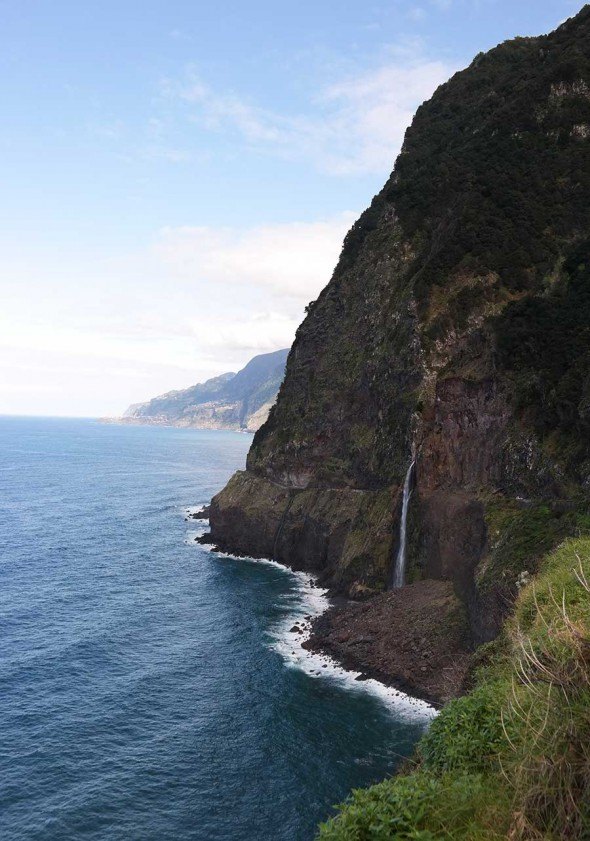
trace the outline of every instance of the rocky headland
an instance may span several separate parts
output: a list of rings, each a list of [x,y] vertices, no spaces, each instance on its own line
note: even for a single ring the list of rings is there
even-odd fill
[[[315,571],[333,593],[373,602],[350,615],[374,612],[395,658],[398,650],[388,633],[398,609],[415,601],[414,623],[429,608],[424,587],[405,587],[403,599],[383,594],[390,588],[399,541],[402,487],[410,464],[415,463],[407,526],[407,583],[445,582],[463,607],[470,631],[454,649],[461,660],[464,648],[495,639],[516,597],[520,573],[534,573],[543,554],[577,529],[576,511],[585,506],[590,485],[590,360],[586,326],[590,311],[590,145],[578,126],[590,124],[590,15],[585,11],[547,37],[512,40],[475,59],[417,111],[390,179],[348,234],[331,281],[310,308],[288,356],[285,379],[267,422],[256,432],[245,470],[237,473],[211,503],[211,539],[224,550],[275,559],[294,568]],[[392,674],[406,672],[392,663]]]
[[[421,765],[414,776],[356,795],[355,805],[323,829],[325,839],[412,837],[419,823],[431,838],[588,838],[587,711],[589,633],[587,545],[573,540],[590,532],[590,12],[587,6],[548,36],[515,39],[477,57],[418,109],[390,178],[346,236],[335,272],[298,329],[276,404],[254,438],[246,465],[211,502],[209,539],[227,552],[271,558],[296,569],[313,571],[333,593],[349,600],[315,621],[309,645],[327,651],[347,665],[429,699],[443,701],[465,693],[468,672],[470,692],[444,709],[419,752]],[[404,587],[393,588],[404,534]],[[448,803],[466,803],[464,811],[444,816]],[[404,816],[407,834],[392,834]]]

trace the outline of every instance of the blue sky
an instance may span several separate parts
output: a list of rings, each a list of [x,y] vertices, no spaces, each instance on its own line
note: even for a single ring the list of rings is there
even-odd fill
[[[289,344],[306,304],[328,280],[346,230],[388,176],[414,109],[443,81],[482,51],[511,36],[546,33],[583,5],[569,0],[396,0],[360,3],[301,0],[297,3],[122,0],[118,1],[6,0],[0,3],[0,93],[4,118],[0,130],[2,197],[0,201],[0,413],[96,415],[120,413],[127,404],[243,365],[252,355]]]

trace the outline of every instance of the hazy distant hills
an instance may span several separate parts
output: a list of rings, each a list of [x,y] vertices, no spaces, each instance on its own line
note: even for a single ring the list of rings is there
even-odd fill
[[[142,403],[132,404],[126,411],[121,420],[128,423],[137,423],[218,429],[255,431],[264,423],[275,400],[284,375],[288,349],[283,349],[275,352],[256,356],[238,373],[229,372],[183,390],[172,391]]]

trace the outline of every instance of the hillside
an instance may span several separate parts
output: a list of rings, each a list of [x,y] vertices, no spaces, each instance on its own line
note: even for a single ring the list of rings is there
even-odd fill
[[[271,556],[290,565],[317,570],[331,586],[342,594],[378,593],[389,585],[396,556],[403,481],[415,454],[414,489],[408,514],[408,579],[451,579],[468,610],[475,641],[485,641],[497,635],[523,567],[533,572],[539,555],[568,532],[568,514],[590,485],[588,296],[590,287],[590,14],[587,8],[548,37],[512,40],[483,55],[444,85],[418,110],[389,181],[347,235],[335,273],[300,327],[288,359],[284,384],[267,423],[256,433],[246,466],[213,501],[211,527],[216,542],[243,552]],[[528,545],[523,545],[523,520],[529,524]]]
[[[172,391],[143,403],[130,405],[121,420],[128,423],[140,423],[202,428],[255,431],[266,419],[283,379],[288,350],[280,350],[275,352],[256,356],[238,373],[227,373],[183,390]]]
[[[295,568],[316,571],[332,591],[358,601],[322,617],[310,642],[368,673],[440,702],[475,685],[473,693],[447,707],[421,750],[422,771],[357,795],[340,819],[322,831],[325,838],[377,839],[394,838],[589,838],[587,729],[588,707],[587,539],[590,487],[590,6],[586,7],[548,36],[514,39],[480,56],[443,86],[417,111],[390,179],[348,233],[333,277],[309,310],[288,357],[285,381],[267,422],[256,433],[246,465],[211,502],[211,540],[228,551],[272,558]],[[405,585],[401,595],[390,591],[401,567]],[[491,657],[484,670],[473,671],[484,651]],[[415,636],[400,633],[409,619]],[[445,681],[428,679],[445,671]],[[569,711],[560,718],[560,701]]]

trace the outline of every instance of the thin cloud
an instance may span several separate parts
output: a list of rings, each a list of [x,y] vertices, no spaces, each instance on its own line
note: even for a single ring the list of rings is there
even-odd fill
[[[75,392],[77,402],[83,390],[89,407],[77,411],[121,413],[126,404],[175,388],[184,387],[224,371],[240,369],[253,355],[290,346],[307,304],[328,282],[340,253],[342,241],[357,214],[350,212],[317,221],[260,225],[247,228],[185,226],[164,228],[138,252],[105,261],[89,254],[85,262],[85,284],[79,284],[78,268],[71,267],[71,277],[60,267],[52,278],[32,254],[30,264],[6,272],[14,281],[0,316],[0,404],[0,410],[20,411],[27,403],[17,400],[16,392],[23,364],[32,369],[42,364],[52,369],[40,380],[53,383],[57,404]],[[103,371],[109,383],[109,404],[98,411],[90,374]],[[44,275],[45,283],[31,296],[31,279]],[[89,307],[84,291],[87,287],[98,291]],[[136,369],[144,373],[124,378],[122,372]],[[54,292],[63,283],[61,297]],[[117,370],[115,379],[105,372]]]
[[[301,306],[316,296],[329,280],[339,255],[344,237],[358,214],[351,212],[345,212],[329,219],[306,223],[299,222],[263,225],[245,229],[183,226],[163,229],[153,248],[154,256],[162,266],[163,272],[207,283],[238,285],[246,288],[263,287],[279,298],[293,298]]]
[[[205,130],[237,135],[250,147],[288,159],[310,161],[319,171],[340,176],[373,173],[382,174],[390,170],[402,144],[405,131],[416,109],[456,69],[442,61],[429,60],[419,55],[412,44],[413,57],[408,57],[409,48],[393,50],[393,60],[376,69],[343,79],[337,83],[322,87],[310,102],[308,114],[288,114],[260,107],[240,95],[216,91],[190,69],[181,82],[165,81],[162,87],[164,94],[184,102],[189,110],[190,119]]]
[[[219,364],[219,358],[235,359],[235,353],[242,355],[244,351],[251,355],[272,351],[291,346],[300,319],[292,318],[280,312],[260,311],[240,319],[228,321],[222,318],[204,323],[196,319],[192,325],[195,333],[206,350],[208,358],[213,359]]]

